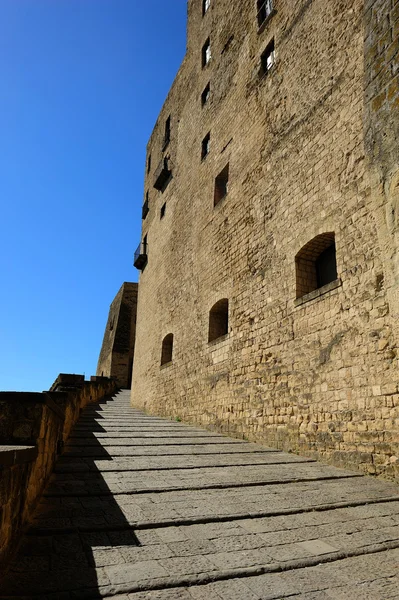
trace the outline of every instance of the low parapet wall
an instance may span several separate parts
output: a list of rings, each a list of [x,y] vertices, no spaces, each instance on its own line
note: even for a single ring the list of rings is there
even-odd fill
[[[0,392],[0,566],[6,563],[18,540],[21,530],[28,521],[52,472],[57,457],[84,407],[116,391],[117,385],[114,379],[103,378],[93,381],[84,381],[84,376],[60,374],[49,391],[41,393]]]

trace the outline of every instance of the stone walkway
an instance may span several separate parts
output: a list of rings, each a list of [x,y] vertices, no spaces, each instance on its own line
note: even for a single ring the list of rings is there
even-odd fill
[[[24,537],[18,554],[5,580],[0,585],[0,598],[62,600],[109,597],[121,600],[280,600],[284,598],[295,600],[386,600],[399,597],[399,486],[376,480],[254,444],[229,438],[169,420],[147,416],[129,406],[129,391],[122,391],[106,402],[87,408],[76,426],[43,497],[31,527]]]

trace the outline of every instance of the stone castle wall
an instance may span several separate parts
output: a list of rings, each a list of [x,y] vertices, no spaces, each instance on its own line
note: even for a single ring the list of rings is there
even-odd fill
[[[137,303],[137,293],[138,283],[125,282],[121,287],[116,296],[111,304],[96,372],[97,376],[112,377],[116,378],[118,385],[123,388],[131,388],[132,369],[134,353]]]
[[[395,257],[397,228],[395,218],[387,219],[388,208],[398,190],[394,183],[398,157],[397,55],[392,45],[398,30],[398,0],[340,0],[334,3],[321,0],[274,0],[274,12],[259,30],[254,0],[213,0],[204,16],[200,0],[188,1],[188,38],[186,55],[147,146],[152,163],[144,181],[150,209],[143,223],[148,261],[140,277],[137,330],[132,402],[152,413],[170,416],[347,466],[357,466],[366,472],[393,475],[399,473],[399,413],[397,339],[398,315]],[[297,292],[306,284],[306,265],[299,275],[295,258],[304,246],[319,235],[321,241],[335,237],[337,280],[309,295]],[[209,310],[221,299],[228,299],[228,333],[209,343]],[[228,194],[214,207],[215,179],[228,164]],[[261,72],[261,56],[274,40],[275,64],[266,74]],[[162,341],[173,333],[173,358],[161,366]],[[165,158],[171,175],[161,191],[153,188]],[[202,67],[202,56],[208,37],[211,45],[211,61]],[[202,159],[202,142],[210,132],[209,154]],[[164,144],[165,123],[170,115],[170,143]],[[202,107],[201,94],[210,83],[210,98]],[[386,137],[380,128],[390,129]]]

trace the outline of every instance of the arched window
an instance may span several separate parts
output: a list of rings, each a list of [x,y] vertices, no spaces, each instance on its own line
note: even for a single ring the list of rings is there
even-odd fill
[[[296,297],[299,298],[336,280],[337,276],[335,237],[334,232],[327,232],[317,236],[307,243],[298,253],[295,258],[296,268]]]
[[[228,299],[220,299],[211,309],[209,315],[209,330],[208,341],[210,342],[215,340],[227,334],[228,332]]]
[[[170,334],[166,335],[162,342],[161,362],[161,366],[171,362],[172,361],[173,351],[173,340],[174,336],[171,332]]]

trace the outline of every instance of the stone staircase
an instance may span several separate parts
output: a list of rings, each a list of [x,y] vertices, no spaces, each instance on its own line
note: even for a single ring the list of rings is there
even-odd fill
[[[324,600],[333,598],[380,599],[399,598],[399,489],[397,485],[324,465],[311,460],[220,435],[174,421],[149,416],[130,407],[130,391],[124,390],[103,401],[84,410],[68,441],[12,564],[0,583],[0,598],[59,600],[111,597],[121,600],[266,599]]]

